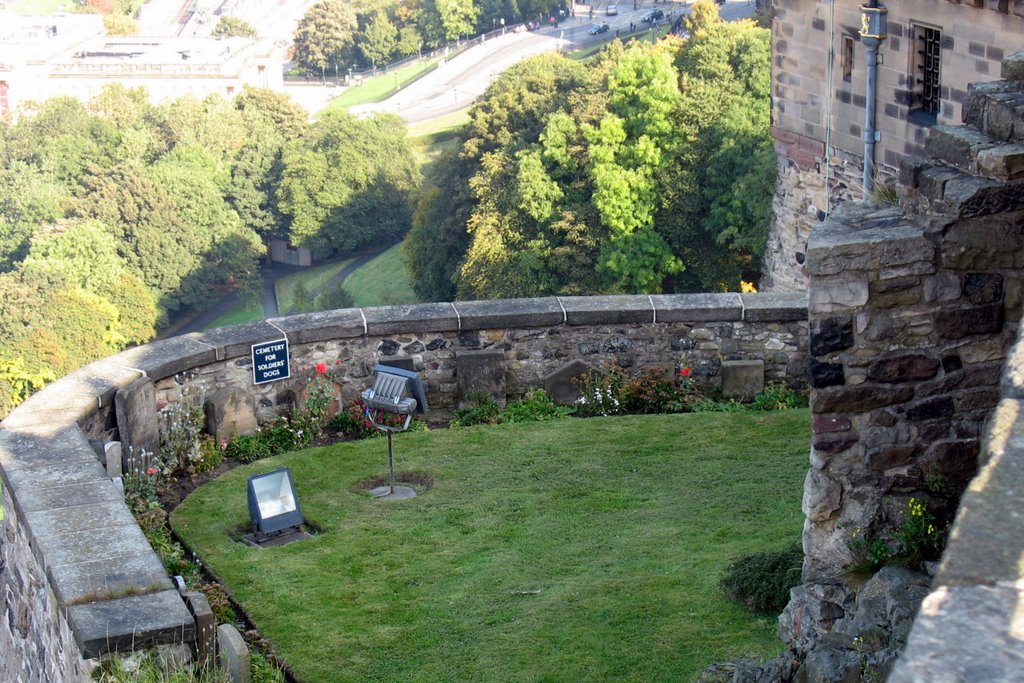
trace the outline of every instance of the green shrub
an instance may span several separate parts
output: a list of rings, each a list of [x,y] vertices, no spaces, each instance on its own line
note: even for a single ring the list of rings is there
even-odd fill
[[[355,307],[355,300],[352,294],[344,287],[343,283],[338,283],[326,289],[316,298],[316,308],[321,311],[351,308]]]
[[[619,384],[618,395],[625,412],[648,414],[682,412],[684,404],[684,395],[671,379],[666,378],[662,370],[651,368],[644,368],[637,375],[624,377]]]
[[[198,452],[196,456],[186,469],[190,474],[200,474],[216,469],[222,461],[225,454],[226,444],[224,449],[213,438],[207,437],[203,437],[200,441]]]
[[[758,410],[783,410],[806,407],[808,403],[808,398],[806,394],[796,391],[781,383],[769,383],[763,391],[754,397],[752,407]]]
[[[780,551],[757,553],[735,559],[730,563],[720,582],[720,586],[730,597],[746,605],[751,611],[767,613],[780,613],[788,602],[790,589],[800,584],[803,553],[800,544],[794,544]]]
[[[556,404],[546,393],[543,389],[536,389],[526,393],[524,397],[506,406],[502,416],[508,421],[514,422],[540,421],[560,418],[572,414],[573,408]]]
[[[232,437],[227,446],[226,454],[245,463],[250,463],[263,458],[270,457],[271,453],[269,445],[265,443],[259,432],[248,435],[240,435]]]
[[[449,422],[449,426],[469,426],[481,424],[500,424],[503,420],[500,407],[493,397],[481,390],[467,394],[467,400],[476,404],[468,408],[454,410],[455,419]]]
[[[357,439],[373,437],[384,433],[376,429],[365,414],[365,408],[361,399],[349,404],[348,409],[340,411],[329,420],[328,424],[329,428],[335,431]]]
[[[621,369],[613,365],[605,372],[599,371],[588,372],[572,381],[582,395],[576,400],[575,415],[582,417],[604,416],[620,414],[625,411],[618,396],[623,377]]]

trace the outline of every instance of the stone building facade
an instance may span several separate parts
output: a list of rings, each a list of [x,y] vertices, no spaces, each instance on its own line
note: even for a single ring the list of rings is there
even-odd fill
[[[778,158],[778,176],[768,248],[765,255],[761,289],[806,289],[807,275],[804,265],[807,241],[813,227],[843,201],[862,198],[865,110],[867,106],[865,45],[861,38],[862,18],[860,0],[775,0],[773,9],[772,120]],[[922,155],[929,130],[935,125],[961,122],[968,84],[997,80],[1003,57],[1020,49],[1024,28],[1024,3],[1019,0],[906,0],[887,7],[887,36],[881,41],[877,71],[875,179],[887,184],[894,178],[902,157]]]

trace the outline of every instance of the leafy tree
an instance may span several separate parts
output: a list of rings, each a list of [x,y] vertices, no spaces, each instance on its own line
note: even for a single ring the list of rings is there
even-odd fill
[[[344,287],[343,283],[337,283],[323,291],[316,299],[316,309],[321,311],[326,310],[334,310],[354,307],[355,303],[353,295]]]
[[[473,34],[479,10],[472,0],[421,0],[419,11],[417,15],[417,24],[420,28],[428,44],[436,46],[444,42],[458,39],[464,35]]]
[[[398,32],[398,36],[394,51],[401,57],[408,57],[419,53],[423,43],[423,39],[415,25],[408,25],[400,28]]]
[[[308,125],[309,113],[287,95],[265,88],[245,86],[234,101],[235,107],[242,113],[244,122],[251,122],[258,118],[268,121],[279,135],[289,140],[303,135]],[[247,131],[248,137],[252,137],[251,131]],[[255,124],[248,123],[249,128]]]
[[[310,8],[298,23],[294,39],[295,49],[295,61],[310,74],[322,74],[330,65],[337,65],[350,62],[355,41],[355,34],[358,27],[356,14],[350,4],[341,0],[322,0]]]
[[[214,28],[211,35],[214,37],[257,37],[257,31],[251,24],[239,18],[222,14],[218,23]]]
[[[359,50],[365,62],[381,64],[386,63],[395,51],[397,43],[397,31],[385,12],[379,11],[374,14],[361,34],[358,42]]]
[[[290,242],[310,248],[319,255],[350,251],[366,245],[377,245],[397,241],[408,231],[411,220],[411,194],[419,183],[419,173],[414,162],[403,122],[395,115],[385,114],[359,120],[346,112],[327,112],[312,126],[307,136],[286,145],[283,160],[284,173],[277,194],[280,210],[290,218]]]
[[[27,252],[30,237],[36,225],[54,222],[62,216],[62,203],[67,195],[65,189],[56,184],[35,166],[21,161],[14,161],[6,169],[0,169],[0,270],[10,270]]]
[[[133,19],[125,15],[112,13],[104,16],[103,21],[105,32],[110,36],[133,36],[138,34],[139,30],[138,23]]]

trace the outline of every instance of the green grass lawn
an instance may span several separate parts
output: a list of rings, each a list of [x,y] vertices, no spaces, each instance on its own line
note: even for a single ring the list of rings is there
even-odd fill
[[[280,314],[284,315],[295,305],[294,292],[296,285],[301,281],[310,294],[316,293],[339,272],[353,260],[347,259],[313,267],[305,268],[293,274],[275,280],[275,290]]]
[[[264,319],[264,312],[259,296],[253,296],[242,299],[237,306],[230,311],[212,321],[205,329],[214,329],[220,327],[262,320]]]
[[[293,453],[235,469],[194,492],[172,515],[173,527],[225,584],[301,681],[690,681],[710,662],[778,654],[774,618],[754,617],[719,591],[718,579],[732,556],[781,548],[799,538],[803,520],[800,503],[809,434],[809,412],[796,410],[778,413],[698,414],[596,418],[407,433],[395,437],[397,468],[432,475],[436,485],[413,500],[381,504],[357,490],[357,482],[386,472],[386,443],[379,438]],[[228,537],[247,524],[245,477],[281,466],[291,467],[304,515],[323,530],[315,538],[278,548],[252,549]]]
[[[345,279],[344,286],[353,296],[355,306],[360,307],[415,303],[419,301],[411,288],[398,244],[379,255],[355,271]]]
[[[364,80],[362,84],[349,87],[340,95],[332,100],[325,109],[346,108],[354,105],[379,102],[395,94],[402,87],[410,83],[436,68],[438,63],[436,59],[428,59],[405,67]]]

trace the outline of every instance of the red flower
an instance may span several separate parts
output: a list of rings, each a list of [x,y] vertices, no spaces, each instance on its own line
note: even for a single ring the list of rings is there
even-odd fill
[[[149,475],[154,475],[158,473],[159,471],[157,468],[151,467],[146,470],[146,474]]]
[[[684,378],[685,378],[689,377],[691,373],[691,369],[689,367],[685,367],[680,370],[680,375]]]
[[[336,359],[335,364],[336,365],[340,365],[341,363],[340,359]]]
[[[328,370],[327,364],[322,362],[315,365],[315,369],[318,374],[326,374]]]

